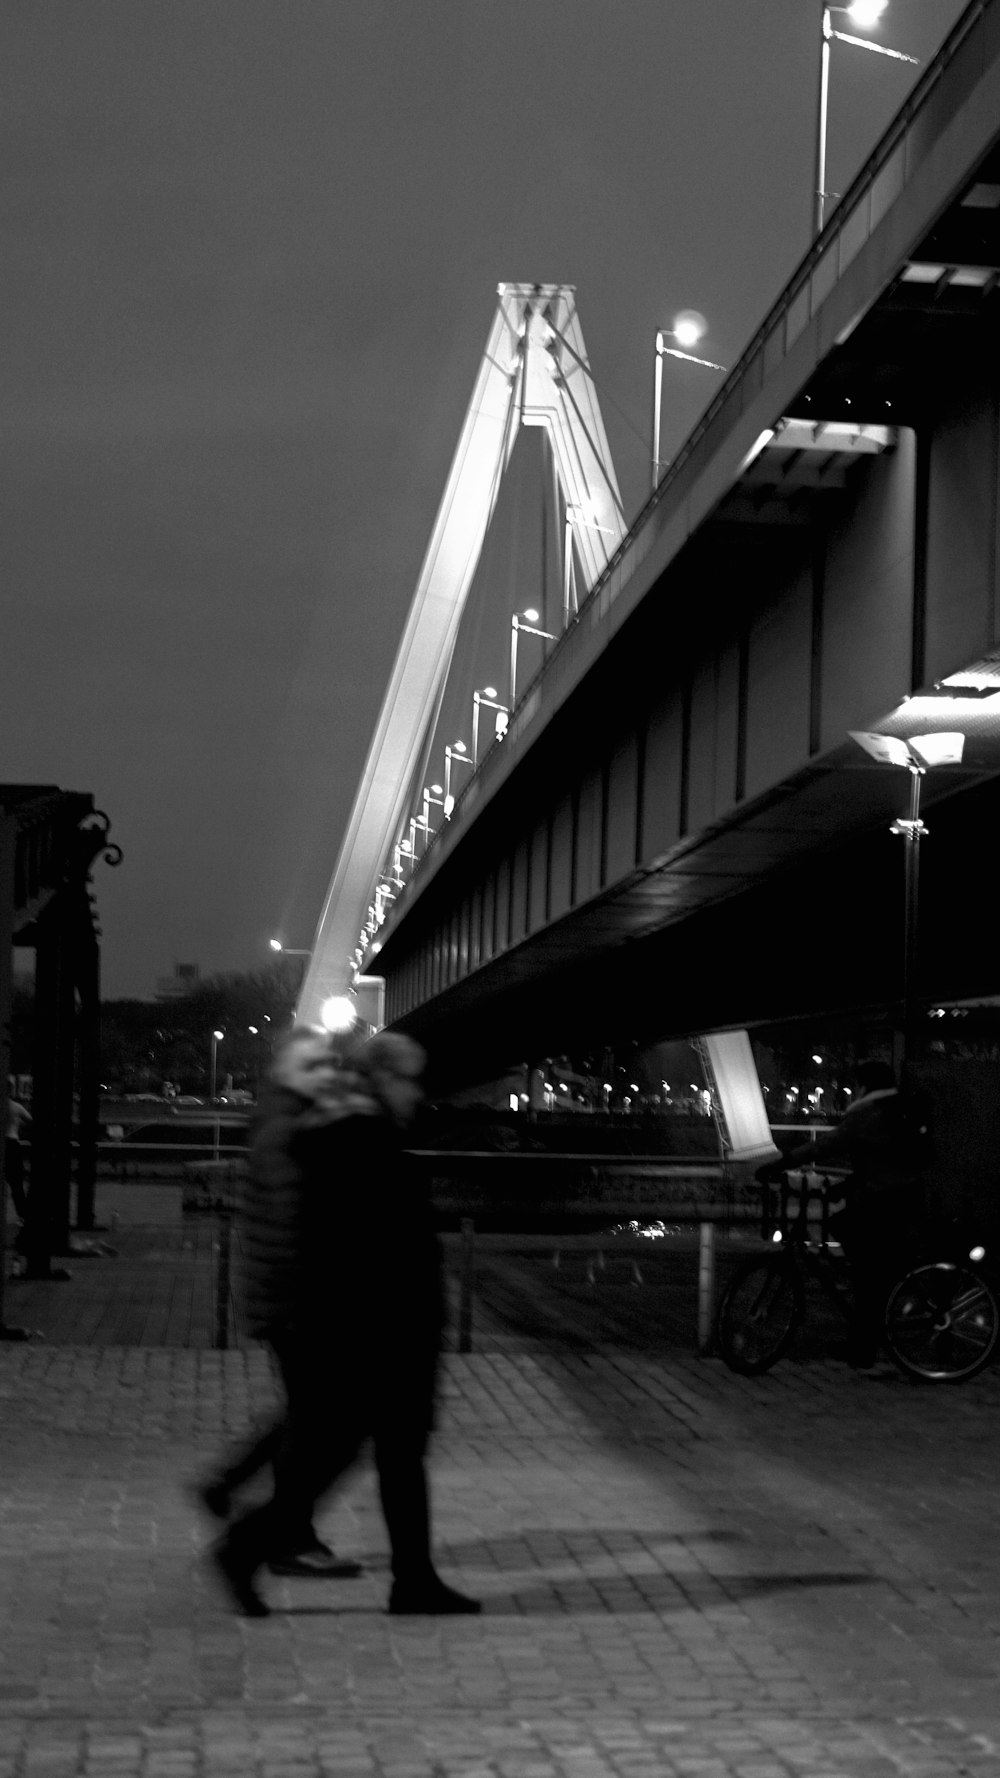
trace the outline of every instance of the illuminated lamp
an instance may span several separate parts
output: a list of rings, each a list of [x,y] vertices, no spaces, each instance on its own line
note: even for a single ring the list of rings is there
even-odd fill
[[[350,1031],[357,1021],[358,1011],[356,1002],[353,997],[346,995],[337,995],[326,998],[320,1009],[320,1021],[326,1031],[334,1035],[342,1035]]]

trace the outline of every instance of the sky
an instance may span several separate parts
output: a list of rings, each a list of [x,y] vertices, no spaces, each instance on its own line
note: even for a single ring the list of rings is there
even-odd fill
[[[498,282],[572,283],[628,519],[648,494],[654,334],[685,307],[706,315],[705,356],[732,365],[809,245],[817,114],[821,0],[292,0],[17,0],[0,23],[4,378],[0,431],[5,514],[0,542],[0,780],[92,793],[125,857],[119,870],[95,867],[106,997],[148,997],[178,961],[208,973],[261,968],[272,934],[294,948],[310,945],[490,327]],[[919,69],[835,43],[831,71],[828,189],[843,191],[919,75]],[[520,608],[542,523],[536,459],[517,451],[469,606]],[[929,60],[963,9],[961,0],[892,0],[874,39]],[[661,455],[676,451],[719,384],[718,374],[668,360]],[[484,658],[478,685],[504,670]]]

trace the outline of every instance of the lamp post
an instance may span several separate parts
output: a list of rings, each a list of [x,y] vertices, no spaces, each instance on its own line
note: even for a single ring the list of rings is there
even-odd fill
[[[663,357],[669,356],[721,371],[726,370],[725,366],[693,354],[689,348],[697,344],[707,330],[705,318],[696,311],[686,310],[675,316],[673,328],[658,330],[655,337],[653,418],[651,464],[651,491],[655,491],[659,480],[661,467],[660,446]],[[664,343],[669,339],[677,340],[677,346],[669,346]]]
[[[921,781],[927,770],[938,766],[961,763],[965,738],[964,733],[951,731],[916,735],[907,740],[875,733],[850,731],[851,736],[875,761],[904,768],[910,773],[910,799],[908,813],[895,821],[889,830],[904,840],[904,933],[903,956],[902,1072],[911,1058],[913,1050],[919,891],[919,846],[927,830],[920,816]]]
[[[269,945],[272,950],[285,956],[311,957],[312,953],[310,949],[299,949],[287,947],[280,941],[272,937],[269,941]]]
[[[532,635],[543,640],[555,640],[554,634],[535,627],[539,620],[540,613],[531,607],[522,612],[513,614],[511,621],[510,667],[510,682],[509,705],[512,710],[516,703],[516,682],[518,638],[521,633]]]
[[[495,729],[495,739],[500,740],[506,732],[510,709],[497,701],[497,690],[490,685],[480,690],[473,691],[473,738],[472,761],[474,770],[478,764],[479,710],[483,707],[495,710],[497,714]]]
[[[213,1123],[213,1160],[218,1162],[220,1141],[220,1122],[216,1102],[217,1068],[217,1050],[219,1042],[223,1040],[225,1033],[217,1029],[211,1032],[210,1069],[210,1103],[212,1107]]]
[[[445,819],[450,819],[455,800],[451,790],[451,768],[453,763],[472,766],[473,762],[468,753],[465,743],[460,740],[445,748],[445,774],[443,811]]]
[[[869,40],[836,30],[832,27],[832,14],[845,14],[861,28],[869,28],[875,25],[887,8],[890,0],[851,0],[850,4],[839,6],[824,5],[822,12],[822,30],[815,189],[815,234],[820,234],[824,224],[829,83],[830,47],[833,40],[914,65],[919,65],[918,59]]]

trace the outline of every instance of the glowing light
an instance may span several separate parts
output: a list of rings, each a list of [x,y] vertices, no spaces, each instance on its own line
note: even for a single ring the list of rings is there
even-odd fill
[[[272,937],[269,941],[270,948],[276,952],[281,952],[283,948],[282,942]]]
[[[824,1058],[819,1054],[814,1053],[811,1058],[813,1062],[817,1064],[821,1064]]]
[[[875,25],[887,8],[888,0],[852,0],[845,10],[855,23],[863,27],[870,27]]]
[[[497,688],[491,686],[487,686],[483,688],[482,696],[489,698],[496,698],[498,694]]]
[[[970,1250],[969,1255],[970,1260],[976,1263],[981,1262],[985,1257],[986,1250],[983,1246],[977,1245]]]
[[[537,623],[540,618],[540,613],[535,608],[529,608],[524,611],[523,616],[529,623]]]
[[[707,321],[703,315],[693,310],[683,310],[674,317],[673,336],[683,348],[690,348],[696,346],[707,331]]]
[[[342,1034],[350,1031],[356,1022],[356,1003],[351,997],[344,995],[330,996],[320,1007],[320,1021],[324,1028],[332,1034]]]
[[[963,755],[965,736],[963,732],[938,732],[931,734],[911,737],[908,743],[912,752],[928,767],[960,763]]]

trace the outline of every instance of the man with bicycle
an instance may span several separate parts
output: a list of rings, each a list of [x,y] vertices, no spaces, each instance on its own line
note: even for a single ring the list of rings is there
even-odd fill
[[[875,1059],[859,1065],[856,1077],[860,1091],[839,1125],[758,1169],[756,1178],[768,1184],[785,1171],[807,1165],[821,1170],[823,1163],[845,1164],[851,1169],[841,1188],[846,1204],[831,1220],[831,1231],[842,1246],[853,1270],[855,1299],[846,1357],[854,1368],[870,1368],[878,1358],[887,1290],[899,1263],[901,1238],[921,1216],[924,1208],[921,1174],[926,1162],[927,1124],[910,1095],[900,1090],[890,1064]]]

